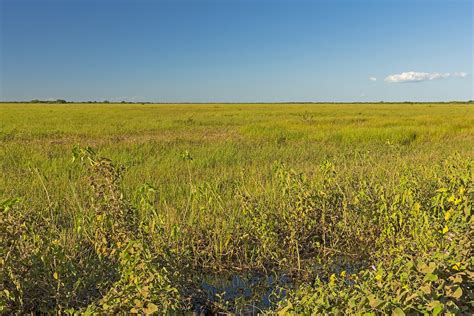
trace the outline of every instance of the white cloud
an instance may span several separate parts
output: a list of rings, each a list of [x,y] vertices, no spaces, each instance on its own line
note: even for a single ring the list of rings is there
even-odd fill
[[[463,78],[467,76],[467,74],[463,72],[447,73],[440,73],[434,72],[436,73],[418,72],[411,71],[409,72],[402,72],[404,73],[389,75],[383,80],[388,83],[403,83],[428,81],[453,77]]]
[[[376,81],[377,79],[378,78],[372,76],[368,78],[370,81]]]
[[[451,75],[454,77],[465,78],[467,75],[467,73],[463,72],[456,72]]]

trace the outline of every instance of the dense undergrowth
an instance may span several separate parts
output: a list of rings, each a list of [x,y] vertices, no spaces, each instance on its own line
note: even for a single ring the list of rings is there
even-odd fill
[[[22,196],[4,199],[0,205],[0,311],[5,314],[46,312],[99,314],[128,313],[148,314],[193,311],[205,313],[258,311],[303,314],[350,314],[379,313],[400,315],[412,313],[459,314],[472,312],[473,304],[472,212],[474,195],[472,160],[455,155],[440,163],[429,167],[432,172],[419,173],[416,165],[397,172],[395,182],[370,174],[346,174],[330,160],[322,163],[313,177],[302,174],[281,163],[275,163],[272,179],[267,183],[261,183],[259,190],[248,188],[243,180],[237,179],[221,186],[205,182],[195,183],[189,173],[189,197],[181,210],[160,207],[156,189],[146,183],[128,195],[122,188],[123,169],[89,148],[75,148],[74,153],[75,166],[83,175],[77,180],[86,198],[73,213],[60,209],[49,197],[42,213],[29,209]],[[285,274],[292,280],[274,287],[274,291],[284,290],[286,295],[255,309],[260,293],[255,289],[252,297],[223,300],[209,297],[202,285],[206,276],[224,276],[230,274],[258,273],[262,275]],[[187,152],[182,155],[184,165],[192,163],[192,158]]]

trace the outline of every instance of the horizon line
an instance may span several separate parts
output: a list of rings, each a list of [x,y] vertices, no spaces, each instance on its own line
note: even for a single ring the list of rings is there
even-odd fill
[[[91,104],[163,104],[360,104],[383,103],[460,103],[474,103],[474,99],[466,100],[431,101],[412,101],[408,100],[404,101],[387,101],[383,100],[377,101],[273,101],[237,102],[217,101],[203,102],[181,101],[166,102],[152,101],[110,101],[106,100],[100,101],[93,100],[83,101],[68,101],[63,99],[49,100],[40,100],[35,99],[30,101],[20,100],[0,100],[0,103],[20,103],[43,104],[84,104],[82,103]]]

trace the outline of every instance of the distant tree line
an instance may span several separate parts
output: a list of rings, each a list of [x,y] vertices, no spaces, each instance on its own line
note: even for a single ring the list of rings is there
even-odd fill
[[[28,103],[43,103],[58,104],[62,104],[67,103],[67,101],[63,99],[49,100],[43,100],[35,99],[33,100],[32,100]]]
[[[426,101],[422,102],[412,101],[403,101],[393,102],[389,101],[359,102],[314,102],[304,101],[300,102],[296,101],[282,102],[148,102],[141,101],[136,102],[121,100],[123,101],[114,101],[112,102],[108,100],[98,101],[68,101],[63,99],[49,100],[44,100],[34,99],[30,101],[0,101],[0,103],[34,103],[57,104],[76,103],[99,104],[103,103],[107,104],[111,103],[132,104],[378,104],[376,103],[383,104],[385,103],[390,104],[459,104],[474,103],[474,100],[458,101]]]

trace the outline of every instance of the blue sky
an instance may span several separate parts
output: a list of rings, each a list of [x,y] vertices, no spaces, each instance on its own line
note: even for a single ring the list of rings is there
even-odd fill
[[[172,1],[120,0],[0,0],[0,100],[20,100],[43,99],[180,102],[367,101],[433,101],[473,99],[473,5],[471,0],[392,0],[275,1],[265,0],[176,0]]]

